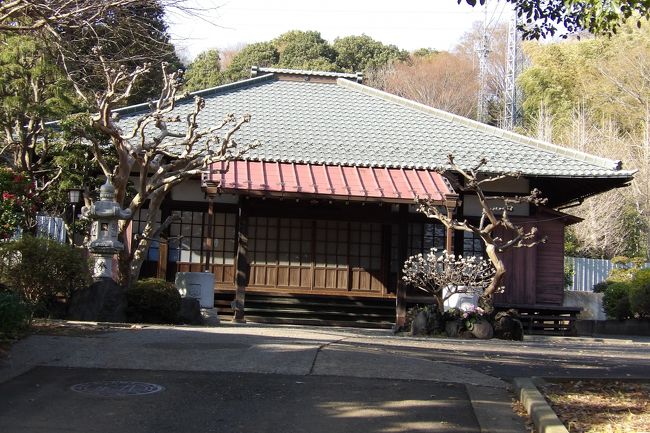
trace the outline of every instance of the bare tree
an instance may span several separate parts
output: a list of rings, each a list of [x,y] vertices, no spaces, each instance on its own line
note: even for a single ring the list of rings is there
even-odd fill
[[[122,252],[119,258],[121,283],[126,284],[137,278],[151,241],[172,222],[171,217],[159,225],[157,221],[160,207],[164,198],[172,188],[190,177],[199,175],[212,163],[239,158],[257,143],[239,147],[234,135],[242,126],[250,121],[250,115],[244,115],[238,118],[231,114],[220,120],[215,118],[213,125],[201,126],[196,119],[205,106],[205,99],[194,96],[194,109],[184,120],[173,114],[177,101],[188,96],[177,94],[182,83],[182,71],[167,72],[167,65],[162,65],[165,79],[163,91],[159,99],[151,104],[151,111],[138,117],[129,131],[123,131],[112,110],[129,96],[137,80],[150,71],[150,65],[146,64],[130,71],[125,68],[115,69],[105,63],[106,90],[96,96],[97,113],[88,118],[90,128],[79,132],[93,145],[94,154],[104,174],[112,177],[116,192],[116,199],[122,206],[126,206],[135,214],[148,202],[148,213],[143,232],[134,242],[130,250]],[[117,155],[118,164],[112,167],[107,164],[102,155],[102,148],[108,140]],[[119,235],[125,237],[129,221],[120,221]],[[134,177],[133,186],[136,192],[132,198],[127,198],[127,188]],[[184,132],[175,132],[180,128],[168,128],[172,124],[183,124]],[[100,131],[100,136],[91,131]],[[100,52],[99,59],[104,59]]]
[[[443,110],[467,117],[475,116],[476,107],[477,81],[477,71],[471,60],[452,53],[442,52],[423,57],[417,57],[408,62],[396,63],[381,70],[372,72],[369,77],[369,85],[394,94]]]
[[[539,190],[535,189],[527,196],[517,196],[511,197],[486,195],[482,186],[488,183],[510,177],[518,177],[516,173],[483,178],[480,174],[480,169],[487,164],[487,160],[483,159],[475,166],[468,169],[464,169],[455,164],[453,155],[449,155],[448,160],[451,168],[450,172],[459,174],[465,182],[464,186],[456,185],[456,188],[477,196],[482,209],[482,214],[478,224],[473,224],[466,220],[460,221],[451,216],[442,213],[432,200],[418,200],[419,210],[430,218],[436,219],[448,228],[473,233],[483,241],[486,253],[495,270],[494,275],[479,300],[480,306],[490,314],[493,310],[493,295],[501,289],[506,272],[505,266],[499,255],[511,248],[532,247],[547,240],[538,237],[536,226],[527,230],[523,227],[515,224],[509,219],[509,214],[516,204],[525,203],[536,205],[543,205],[547,200],[542,198]],[[501,206],[494,206],[497,202]]]
[[[186,11],[191,9],[184,5],[185,0],[87,0],[83,1],[73,0],[10,0],[0,2],[0,32],[25,33],[32,33],[43,28],[57,38],[69,30],[92,26],[99,20],[105,17],[108,11],[136,6],[156,4],[167,7],[181,7]]]

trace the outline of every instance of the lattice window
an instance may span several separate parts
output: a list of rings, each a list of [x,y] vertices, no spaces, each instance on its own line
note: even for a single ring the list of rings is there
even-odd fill
[[[148,213],[148,209],[141,209],[135,213],[132,219],[132,245],[135,245],[137,235],[141,235],[145,227],[149,212]],[[151,242],[147,256],[147,260],[152,261],[159,261],[159,243],[157,239],[151,240]],[[160,224],[160,213],[158,213],[157,223]]]
[[[178,218],[170,225],[169,260],[187,263],[202,263],[203,225],[204,212],[174,210],[171,215]]]
[[[349,245],[348,245],[350,234],[347,222],[340,221],[318,220],[315,223],[315,264],[319,267],[342,268],[348,266],[348,251]]]
[[[408,231],[408,254],[409,256],[421,253],[428,253],[431,248],[435,248],[439,251],[445,250],[445,238],[446,232],[445,228],[442,224],[430,223],[410,223]]]
[[[366,270],[381,270],[382,238],[381,225],[376,223],[350,223],[350,241],[349,262],[351,267],[356,268],[362,268]]]
[[[485,249],[484,244],[480,237],[476,235],[472,232],[463,232],[463,256],[470,257],[468,256],[485,257]]]
[[[187,263],[205,263],[208,259],[208,245],[205,241],[209,233],[206,226],[208,222],[208,214],[200,211],[191,211],[173,210],[172,215],[179,218],[170,225],[169,232],[170,236],[169,247],[169,260]],[[236,217],[234,213],[214,213],[212,249],[210,259],[211,264],[233,264],[236,250],[235,235],[235,229]]]
[[[211,264],[234,264],[234,260],[236,252],[236,213],[214,213],[213,236]],[[204,248],[208,247],[205,244]]]

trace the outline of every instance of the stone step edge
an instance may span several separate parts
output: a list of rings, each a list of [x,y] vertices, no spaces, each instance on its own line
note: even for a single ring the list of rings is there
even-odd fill
[[[536,433],[568,433],[568,431],[552,409],[546,400],[537,388],[532,378],[523,377],[523,378],[514,378],[513,383],[516,395],[524,406],[527,412],[533,421]]]

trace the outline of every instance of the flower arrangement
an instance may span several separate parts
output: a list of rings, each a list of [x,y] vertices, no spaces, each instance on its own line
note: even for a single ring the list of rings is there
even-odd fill
[[[411,256],[404,263],[402,280],[406,283],[434,296],[442,313],[444,301],[454,294],[468,293],[481,295],[483,291],[490,283],[495,273],[495,269],[489,261],[474,256],[464,257],[460,255],[455,255],[444,250],[439,253],[436,248],[432,248],[428,253]]]

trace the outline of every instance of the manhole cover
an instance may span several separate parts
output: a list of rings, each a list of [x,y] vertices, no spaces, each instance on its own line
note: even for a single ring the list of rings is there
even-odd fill
[[[124,381],[99,381],[95,382],[90,382],[73,385],[70,389],[76,392],[93,395],[100,396],[116,397],[125,396],[146,395],[156,393],[165,390],[163,386],[156,384],[142,382]]]

